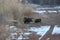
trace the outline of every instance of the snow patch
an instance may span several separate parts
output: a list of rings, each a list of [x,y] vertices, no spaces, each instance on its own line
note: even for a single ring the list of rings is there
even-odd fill
[[[27,32],[23,34],[27,35],[30,35],[32,33]]]
[[[60,6],[55,6],[57,7],[53,7],[56,8],[60,8]]]
[[[45,13],[47,11],[34,11],[32,12],[41,13]]]
[[[10,26],[10,29],[15,30],[17,30],[16,26]]]
[[[50,38],[47,38],[47,40],[50,40]]]
[[[51,10],[47,12],[52,13],[54,13],[52,12],[57,13],[57,11],[53,11]]]
[[[10,26],[10,29],[15,28],[17,27],[15,26]]]
[[[43,26],[39,27],[38,28],[36,27],[32,27],[29,29],[27,30],[30,31],[37,32],[37,34],[43,36],[50,28],[50,26]]]
[[[17,33],[11,33],[12,36],[17,35]]]
[[[53,35],[56,34],[60,34],[60,26],[56,25],[55,26],[52,33]]]
[[[22,40],[23,38],[23,36],[21,35],[16,39],[18,40]]]

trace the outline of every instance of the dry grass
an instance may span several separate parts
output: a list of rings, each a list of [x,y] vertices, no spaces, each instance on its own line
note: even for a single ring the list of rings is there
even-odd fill
[[[18,22],[17,26],[18,24],[20,28],[21,25],[21,28],[23,24],[21,23],[24,17],[25,13],[31,12],[32,11],[32,7],[28,4],[29,5],[23,4],[18,2],[18,0],[0,0],[0,15],[4,16],[3,17],[2,21],[3,20],[6,20],[7,23],[4,23],[9,25],[11,22],[13,25],[13,21],[10,21],[16,19]],[[0,26],[0,40],[5,40],[8,35],[11,31],[8,32],[8,29],[7,32],[5,26]],[[0,25],[5,25],[3,23]],[[0,18],[0,20],[1,20],[1,19]],[[0,23],[1,23],[1,22],[0,21]]]
[[[18,0],[0,0],[0,14],[2,14],[5,19],[7,22],[7,23],[12,22],[10,21],[16,19],[19,23],[19,25],[22,21],[25,15],[26,17],[28,15],[29,16],[32,10],[32,6],[31,8],[30,4],[23,4],[18,2]]]
[[[39,40],[39,36],[40,37],[42,36],[35,34],[37,33],[33,33],[29,35],[29,40]]]
[[[0,40],[5,40],[8,36],[10,32],[8,31],[4,25],[0,26]]]

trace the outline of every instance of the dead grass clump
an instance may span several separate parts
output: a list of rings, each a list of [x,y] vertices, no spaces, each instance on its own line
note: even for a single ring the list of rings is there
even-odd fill
[[[10,32],[8,31],[4,25],[0,26],[0,40],[5,40],[8,36]]]

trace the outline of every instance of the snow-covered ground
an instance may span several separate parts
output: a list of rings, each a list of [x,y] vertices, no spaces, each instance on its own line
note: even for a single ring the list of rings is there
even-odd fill
[[[36,11],[32,11],[39,14],[50,13],[57,13],[57,11],[55,10],[51,11],[53,10],[47,10],[49,11],[43,10],[39,10],[41,11],[35,10]],[[60,12],[59,10],[58,12]]]
[[[41,13],[46,13],[45,9],[44,11],[36,11],[38,10],[32,12]]]
[[[37,34],[42,36],[49,30],[50,26],[43,26],[39,27],[32,27],[29,29],[27,30],[30,31],[37,32]]]
[[[48,10],[48,13],[57,13],[57,11],[55,10]]]
[[[51,7],[42,8],[44,7],[40,8],[35,8],[37,9],[32,12],[41,13],[48,13],[46,12],[51,13],[55,13],[60,12],[59,9],[60,11],[60,6],[57,6],[53,7],[49,8]]]
[[[55,26],[53,30],[52,34],[60,34],[60,26],[56,25]]]
[[[30,39],[27,37],[24,38],[22,35],[27,35],[25,36],[32,34],[32,32],[36,32],[36,34],[42,36],[38,39],[40,40],[42,37],[43,39],[43,37],[47,32],[48,30],[49,32],[50,26],[51,25],[45,26],[35,27],[30,27],[25,30],[29,30],[26,32],[24,32],[20,33],[22,32],[18,33],[14,32],[16,33],[10,33],[9,37],[5,40],[9,40],[7,39],[11,40],[12,39],[20,40],[25,39]],[[54,29],[53,30],[52,35],[55,34],[60,34],[60,26],[59,25],[55,25]],[[10,26],[10,29],[12,29],[16,28],[17,30],[19,29],[13,26]],[[16,36],[19,35],[16,39],[15,35]]]
[[[57,8],[60,9],[60,6],[56,6],[53,8]]]

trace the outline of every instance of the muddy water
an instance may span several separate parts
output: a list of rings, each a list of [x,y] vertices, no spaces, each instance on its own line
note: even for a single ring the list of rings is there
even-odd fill
[[[39,40],[42,39],[44,37],[44,35],[46,35],[47,32],[50,30],[50,27],[52,27],[49,25],[48,26],[40,26],[40,27],[28,27],[28,28],[24,28],[23,30],[22,28],[17,28],[15,26],[10,26],[10,28],[9,28],[10,30],[14,30],[14,32],[10,33],[10,35],[7,37],[6,40]],[[52,37],[47,37],[47,39],[46,40],[50,40],[51,39],[51,40],[57,40],[57,39],[60,40],[59,38],[60,38],[60,26],[57,25],[56,24],[52,32],[51,35],[53,35]],[[55,37],[54,37],[55,36]],[[57,37],[57,38],[56,37]],[[56,38],[56,39],[55,38]],[[43,39],[44,40],[44,39]]]

